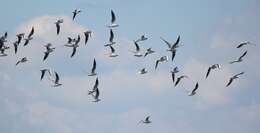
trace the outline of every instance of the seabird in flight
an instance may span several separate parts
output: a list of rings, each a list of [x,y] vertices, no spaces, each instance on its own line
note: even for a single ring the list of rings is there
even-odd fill
[[[135,41],[136,42],[144,41],[148,39],[149,38],[145,37],[145,35],[142,35],[140,38]]]
[[[145,57],[150,54],[154,53],[155,51],[152,50],[152,48],[148,48],[147,50],[146,48],[146,51],[144,55],[144,57]]]
[[[176,87],[178,85],[181,80],[181,79],[185,78],[189,78],[187,77],[189,76],[183,75],[179,77],[178,77],[176,82],[175,85]]]
[[[140,52],[140,48],[137,42],[135,40],[134,43],[136,48],[135,51],[131,51],[135,54],[133,55],[137,57],[142,57],[143,56]]]
[[[110,28],[114,28],[120,26],[114,22],[116,22],[116,18],[115,14],[113,10],[111,10],[111,24],[108,26],[106,27]]]
[[[44,62],[46,60],[50,53],[54,51],[55,48],[50,47],[53,45],[50,43],[49,42],[46,46],[45,44],[46,50],[44,53],[45,54],[43,60]]]
[[[139,74],[146,74],[148,71],[144,68],[142,68],[139,72]]]
[[[73,14],[73,18],[72,18],[74,22],[74,20],[75,18],[77,14],[78,14],[82,11],[78,9],[76,9],[72,12]]]
[[[153,121],[150,121],[150,116],[148,116],[144,119],[146,120],[142,120],[138,123],[149,124]]]
[[[98,88],[93,92],[95,93],[91,93],[91,94],[94,99],[95,100],[91,102],[98,102],[102,100],[100,99],[99,98],[100,93]]]
[[[199,86],[198,82],[197,82],[194,88],[190,94],[188,95],[191,96],[192,96],[196,94],[196,90],[197,90]]]
[[[63,23],[63,19],[60,19],[55,22],[56,28],[56,32],[58,36],[60,32],[60,24]]]
[[[74,44],[69,45],[65,44],[64,46],[68,47],[72,47],[73,49],[71,56],[72,57],[75,55],[76,51],[79,46],[78,44],[80,41],[80,37],[79,34],[77,40],[75,40],[73,39]]]
[[[24,38],[25,34],[24,33],[21,33],[16,35],[17,37],[17,43],[20,44],[22,39]]]
[[[246,51],[236,60],[229,63],[231,64],[241,62],[243,61],[243,57],[247,54],[247,51]]]
[[[176,49],[181,46],[179,44],[180,40],[180,36],[179,35],[175,43],[173,44],[170,43],[163,38],[161,36],[160,39],[166,43],[169,49],[166,50],[169,51],[172,53],[172,62],[176,54]]]
[[[175,74],[179,72],[178,67],[176,67],[172,70],[174,71],[171,71],[171,73],[173,84],[175,81]]]
[[[88,96],[89,95],[95,92],[98,88],[99,82],[98,77],[97,77],[94,85],[91,91],[88,92]]]
[[[34,28],[33,26],[28,36],[26,36],[28,37],[24,39],[25,41],[24,46],[28,45],[30,40],[34,39],[33,38],[32,36],[34,33]]]
[[[206,74],[206,79],[208,77],[211,71],[212,70],[217,68],[220,69],[220,65],[218,64],[213,64],[213,65],[209,67]]]
[[[114,37],[114,34],[112,29],[110,29],[110,33],[109,42],[108,44],[104,45],[105,47],[110,46],[116,43],[116,42],[113,41]]]
[[[16,41],[13,43],[14,47],[15,55],[17,53],[18,49],[18,45],[19,45],[18,41]]]
[[[16,64],[16,66],[21,63],[24,63],[28,61],[29,60],[25,57],[23,57],[23,58],[19,60]]]
[[[155,69],[157,69],[159,62],[163,62],[168,61],[168,57],[167,56],[163,56],[161,57],[157,60],[156,61]]]
[[[91,38],[92,31],[86,31],[85,33],[84,31],[85,39],[85,46],[87,43],[90,36]]]
[[[95,72],[96,68],[96,61],[94,57],[93,65],[91,71],[91,73],[87,76],[94,76],[98,74]]]
[[[242,73],[239,73],[235,75],[230,78],[228,84],[225,86],[227,87],[234,81],[232,80],[239,78],[240,75],[244,74],[244,72],[240,72]]]

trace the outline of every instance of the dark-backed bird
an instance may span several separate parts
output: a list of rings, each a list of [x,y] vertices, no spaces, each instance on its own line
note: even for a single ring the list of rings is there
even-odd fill
[[[24,63],[28,61],[29,60],[25,57],[23,57],[23,58],[19,60],[16,64],[16,66],[21,63]]]
[[[160,62],[164,62],[168,61],[168,57],[167,56],[163,56],[161,57],[157,60],[156,61],[155,68],[156,70]]]
[[[230,62],[230,64],[241,62],[243,61],[243,57],[247,54],[247,51],[245,51],[237,60],[233,61]]]
[[[44,53],[44,56],[43,61],[45,61],[49,55],[49,54],[53,52],[55,48],[50,46],[52,46],[51,42],[50,44],[49,42],[46,46],[45,44],[46,50]]]
[[[208,77],[211,71],[212,70],[217,68],[220,69],[220,65],[218,64],[215,64],[211,65],[208,69],[206,75],[206,79]]]
[[[106,27],[110,28],[114,28],[119,26],[120,25],[116,24],[116,18],[115,14],[113,10],[111,10],[111,24],[108,26]]]
[[[170,43],[164,39],[165,38],[160,37],[161,40],[165,42],[163,43],[166,43],[169,49],[166,50],[169,51],[172,53],[172,58],[171,58],[173,62],[173,60],[176,54],[176,49],[181,46],[179,44],[180,40],[180,36],[179,35],[175,43],[173,44]]]
[[[85,39],[85,45],[86,45],[90,37],[91,37],[92,31],[86,31],[85,33],[84,31]]]
[[[114,40],[114,34],[112,29],[110,29],[110,34],[109,41],[105,46],[104,44],[105,47],[110,46],[116,43],[117,42],[112,41]]]
[[[195,95],[197,90],[199,86],[198,82],[197,82],[194,88],[189,95],[190,96],[191,96]]]
[[[96,61],[94,57],[93,65],[91,71],[91,73],[87,76],[94,76],[98,74],[95,72],[96,68]]]
[[[60,19],[55,22],[56,28],[56,32],[58,36],[60,32],[60,27],[61,29],[60,24],[63,23],[63,19]]]
[[[240,48],[246,45],[256,45],[248,41],[247,42],[243,42],[239,44],[236,48]]]
[[[226,87],[230,86],[234,79],[240,78],[238,77],[243,74],[245,73],[243,72],[241,72],[235,75],[230,78],[228,83],[227,83]]]
[[[78,9],[76,9],[72,12],[73,14],[73,16],[72,20],[74,20],[77,15],[82,11]]]
[[[150,116],[148,116],[143,120],[142,120],[137,124],[141,123],[145,124],[149,124],[153,121],[150,120]]]
[[[48,75],[51,76],[50,70],[48,69],[44,69],[40,70],[41,72],[41,76],[40,80],[42,80],[44,78],[46,71],[50,74]]]
[[[183,76],[178,77],[176,81],[175,85],[176,87],[183,78],[187,78],[189,77],[185,75],[181,75]]]

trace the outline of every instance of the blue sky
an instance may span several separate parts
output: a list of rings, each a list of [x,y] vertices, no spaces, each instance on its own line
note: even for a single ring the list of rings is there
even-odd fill
[[[27,132],[55,133],[59,132],[70,133],[83,133],[90,132],[99,133],[106,132],[111,133],[154,132],[170,133],[174,132],[187,133],[193,132],[198,133],[219,132],[228,133],[233,132],[242,133],[246,132],[259,133],[260,116],[259,81],[260,77],[259,64],[259,45],[260,2],[256,0],[231,0],[227,1],[221,0],[210,1],[206,0],[192,1],[184,0],[180,1],[172,0],[145,0],[141,1],[99,0],[95,1],[77,0],[55,1],[48,0],[42,1],[28,0],[10,1],[2,1],[0,28],[0,35],[8,30],[8,44],[12,47],[16,34],[23,32],[28,33],[32,25],[35,27],[34,40],[26,47],[20,47],[17,55],[13,55],[13,48],[7,52],[9,56],[0,58],[1,65],[0,78],[0,131],[6,133]],[[109,24],[111,8],[116,12],[117,22],[120,26],[115,30],[116,49],[119,54],[118,58],[110,59],[106,54],[110,51],[103,46],[108,41],[109,31],[105,26]],[[183,46],[178,49],[175,60],[160,65],[158,70],[154,71],[155,60],[161,56],[170,54],[166,52],[166,45],[160,40],[161,36],[173,43],[180,34]],[[75,36],[82,33],[88,29],[93,31],[93,35],[86,47],[82,41],[75,57],[70,58],[71,50],[63,47],[68,36]],[[97,61],[97,70],[100,81],[101,101],[97,103],[93,103],[91,98],[87,94],[94,84],[96,78],[87,76],[91,68],[94,56]],[[149,39],[139,44],[142,49],[151,47],[157,52],[145,58],[136,58],[128,51],[134,48],[132,40],[136,39],[144,33]],[[48,80],[39,81],[41,68],[50,68],[55,70],[60,74],[62,86],[58,88],[53,88]],[[169,71],[177,65],[180,70],[179,75],[184,74],[190,77],[177,87],[173,87]],[[57,48],[46,61],[42,62],[44,45],[50,42]],[[228,88],[224,87],[229,77],[244,70],[245,74]],[[218,71],[213,71],[208,79],[204,78],[208,66],[216,63],[222,64],[222,68]],[[247,49],[248,53],[243,63],[231,65],[227,63],[236,58]],[[197,81],[201,84],[196,96],[188,97],[184,89],[192,89]],[[64,19],[60,35],[56,37],[54,22],[60,18]],[[250,40],[258,46],[250,46],[240,49],[235,48],[239,43]],[[17,67],[13,66],[18,59],[24,56],[28,57],[30,61]],[[153,122],[149,125],[136,125],[140,120],[144,119],[148,114]],[[77,16],[76,21],[71,22],[72,12],[76,8],[80,8],[83,12]],[[148,68],[148,74],[140,75],[136,72],[143,67]]]

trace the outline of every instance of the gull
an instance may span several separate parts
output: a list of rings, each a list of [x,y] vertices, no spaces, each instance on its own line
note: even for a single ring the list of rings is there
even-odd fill
[[[46,52],[43,53],[45,54],[43,60],[44,62],[52,51],[53,52],[55,48],[50,47],[53,45],[51,43],[47,43],[49,44],[45,45],[46,49]]]
[[[91,91],[88,92],[88,96],[89,95],[95,92],[98,88],[99,82],[98,77],[97,77],[94,85]]]
[[[114,28],[119,26],[119,25],[115,23],[116,19],[116,18],[115,14],[113,10],[111,10],[111,24],[108,26],[106,27],[110,28]]]
[[[179,72],[178,67],[176,67],[172,70],[174,71],[171,71],[171,73],[173,84],[175,81],[175,74]]]
[[[220,65],[218,64],[213,64],[213,65],[209,67],[206,74],[206,79],[208,77],[211,71],[212,70],[217,68],[220,69]]]
[[[146,48],[146,51],[144,55],[144,57],[145,57],[150,54],[154,53],[155,51],[152,50],[152,48],[148,48],[147,50]]]
[[[196,90],[197,90],[199,86],[198,82],[197,82],[194,88],[190,94],[188,95],[191,96],[192,96],[196,94]]]
[[[248,41],[247,42],[243,42],[239,44],[236,48],[240,48],[246,45],[256,45]]]
[[[60,19],[55,22],[57,35],[59,35],[60,31],[60,24],[63,23],[63,19]]]
[[[142,57],[143,56],[140,52],[140,48],[137,42],[135,40],[134,42],[136,49],[135,51],[131,51],[135,54],[133,55],[137,57]]]
[[[90,76],[94,76],[98,74],[95,72],[96,68],[96,61],[94,57],[93,65],[91,70],[91,74],[87,75]]]
[[[78,14],[82,11],[78,9],[76,9],[71,13],[73,13],[73,17],[72,20],[74,20],[77,14]]]
[[[189,78],[187,77],[189,76],[183,75],[179,77],[178,77],[176,82],[175,85],[176,87],[178,85],[181,80],[181,79],[185,78]]]
[[[18,41],[16,41],[13,43],[14,47],[15,55],[17,53],[18,49],[18,45],[19,45]]]
[[[57,72],[53,72],[55,73],[55,78],[56,79],[52,80],[54,84],[52,87],[57,87],[63,85],[60,83],[59,82],[60,79],[58,73]]]
[[[40,80],[42,80],[44,78],[46,71],[48,72],[51,77],[51,74],[49,69],[48,69],[44,69],[40,70],[41,72],[41,76]]]
[[[149,38],[145,37],[145,35],[142,35],[140,38],[135,41],[136,42],[144,41],[148,39]]]
[[[142,120],[138,123],[149,124],[153,121],[150,121],[150,116],[148,116],[144,119],[146,120]]]
[[[142,74],[146,74],[148,71],[144,68],[143,68],[137,73]]]
[[[163,56],[161,57],[157,60],[156,61],[155,69],[157,69],[159,62],[163,62],[168,61],[168,57],[167,56]]]
[[[21,63],[24,63],[28,61],[29,60],[25,57],[23,57],[23,58],[19,60],[16,64],[16,66]]]
[[[111,46],[109,46],[111,50],[111,54],[110,52],[109,57],[117,57],[119,55],[115,53],[115,49]]]
[[[243,61],[243,57],[247,54],[247,51],[246,51],[236,60],[229,63],[231,64],[241,62]]]
[[[110,32],[109,43],[103,46],[107,47],[105,46],[110,46],[116,43],[116,42],[113,41],[114,37],[114,34],[112,29],[110,29]]]
[[[160,36],[161,40],[162,40],[166,43],[169,49],[166,50],[169,51],[172,53],[172,62],[176,54],[176,49],[181,46],[179,44],[180,40],[180,36],[179,35],[175,43],[173,44],[170,43],[163,38],[161,37]]]
[[[76,51],[76,49],[80,46],[78,44],[80,41],[80,37],[79,34],[77,40],[72,39],[74,40],[72,41],[76,43],[69,45],[65,44],[67,45],[63,45],[67,47],[72,47],[73,49],[71,56],[72,57],[75,55]]]
[[[19,45],[21,41],[24,37],[25,33],[21,33],[16,35],[18,40],[17,41],[17,42]]]
[[[28,45],[30,40],[34,39],[33,38],[32,36],[34,33],[34,28],[33,26],[28,36],[26,36],[28,37],[24,39],[25,41],[24,46]]]
[[[228,84],[225,86],[227,87],[234,81],[232,80],[239,78],[240,75],[244,74],[244,72],[241,72],[235,75],[230,78]]]
[[[85,33],[84,31],[85,39],[85,46],[87,43],[90,36],[91,38],[92,31],[86,31]]]

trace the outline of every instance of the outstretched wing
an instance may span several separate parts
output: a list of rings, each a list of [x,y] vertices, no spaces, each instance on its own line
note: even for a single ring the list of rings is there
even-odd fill
[[[209,75],[211,70],[211,67],[209,67],[206,74],[206,79]]]
[[[170,47],[171,49],[171,43],[170,43],[163,38],[161,36],[160,39],[166,43],[169,49]]]
[[[112,9],[111,11],[111,23],[114,23],[116,21],[116,17],[114,12],[113,11]]]

